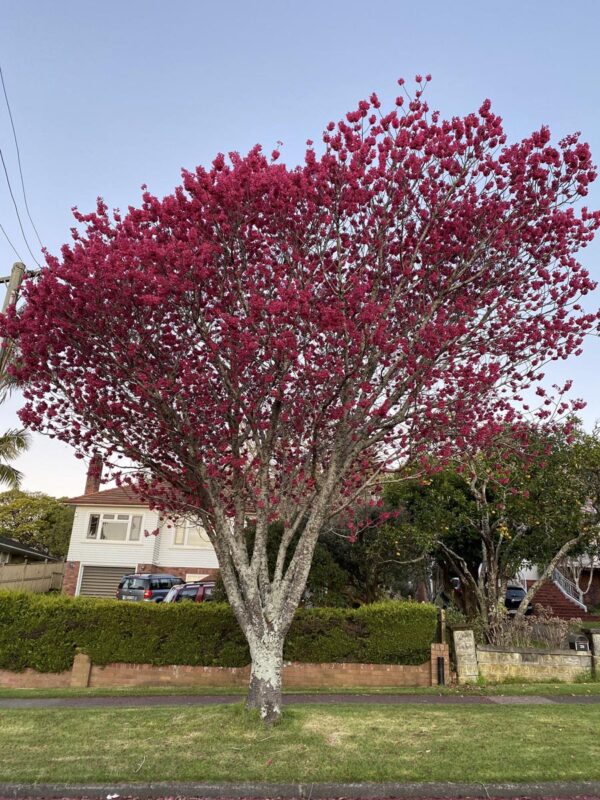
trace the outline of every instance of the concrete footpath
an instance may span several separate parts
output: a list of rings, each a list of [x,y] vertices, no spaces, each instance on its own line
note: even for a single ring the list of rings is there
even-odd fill
[[[597,800],[600,796],[600,782],[499,783],[495,784],[471,783],[459,784],[439,783],[342,783],[271,784],[256,782],[221,784],[197,783],[165,783],[94,784],[88,785],[34,784],[0,784],[0,800],[27,800],[32,797],[38,800],[54,800],[69,798],[87,798],[91,800],[164,799],[198,800],[205,798],[259,799],[264,798],[301,798],[307,800],[339,799],[344,798],[379,800],[394,798],[481,798],[488,800],[495,798],[579,798],[583,800]]]
[[[470,695],[348,694],[319,694],[299,693],[284,695],[284,704],[337,704],[405,705],[409,704],[430,705],[530,705],[573,704],[600,704],[600,695],[498,695],[494,696]],[[164,695],[148,696],[126,695],[103,697],[86,696],[43,698],[0,698],[0,709],[97,708],[109,707],[126,708],[173,706],[200,706],[219,705],[244,702],[244,695]]]

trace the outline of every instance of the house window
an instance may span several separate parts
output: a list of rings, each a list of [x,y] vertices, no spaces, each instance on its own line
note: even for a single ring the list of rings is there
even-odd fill
[[[186,547],[201,547],[205,548],[210,547],[210,543],[203,527],[196,522],[192,522],[188,520],[180,520],[175,524],[174,531],[174,545]]]
[[[129,541],[139,541],[141,533],[142,517],[141,515],[133,515],[131,521],[131,526],[129,534]]]
[[[89,518],[87,537],[88,540],[98,540],[116,542],[123,542],[128,541],[135,542],[139,542],[141,533],[143,515],[122,513],[104,513],[102,514],[91,514]]]

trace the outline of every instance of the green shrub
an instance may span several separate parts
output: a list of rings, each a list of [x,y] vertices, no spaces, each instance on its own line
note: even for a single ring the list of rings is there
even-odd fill
[[[109,600],[3,592],[0,596],[0,668],[22,670],[28,667],[44,672],[69,670],[77,648],[88,654],[94,664],[102,665],[112,662],[236,667],[248,664],[250,659],[247,644],[230,607],[225,604],[162,604],[126,603]],[[427,660],[436,629],[436,610],[433,606],[409,602],[384,602],[353,609],[320,608],[298,610],[287,639],[284,654],[287,660],[306,662],[421,663]]]

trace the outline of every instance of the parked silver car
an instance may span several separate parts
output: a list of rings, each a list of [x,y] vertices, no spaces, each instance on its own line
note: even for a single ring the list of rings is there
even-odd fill
[[[153,573],[155,574],[135,574],[125,575],[121,580],[115,597],[120,600],[133,601],[142,601],[158,603],[162,602],[172,587],[176,585],[184,583],[182,579],[170,574]]]
[[[164,603],[170,603],[186,601],[199,602],[206,602],[212,600],[215,585],[214,581],[202,582],[204,581],[195,581],[173,586],[164,599]]]

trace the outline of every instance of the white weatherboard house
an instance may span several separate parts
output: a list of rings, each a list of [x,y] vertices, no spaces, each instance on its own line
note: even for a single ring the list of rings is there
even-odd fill
[[[218,571],[216,554],[203,529],[188,522],[177,525],[161,518],[159,512],[151,510],[126,488],[113,488],[99,491],[100,478],[89,471],[84,495],[66,501],[76,507],[62,590],[67,594],[106,597],[114,597],[121,577],[130,573],[167,573],[176,575],[186,580],[198,580],[215,577]],[[144,534],[159,529],[158,536]]]

